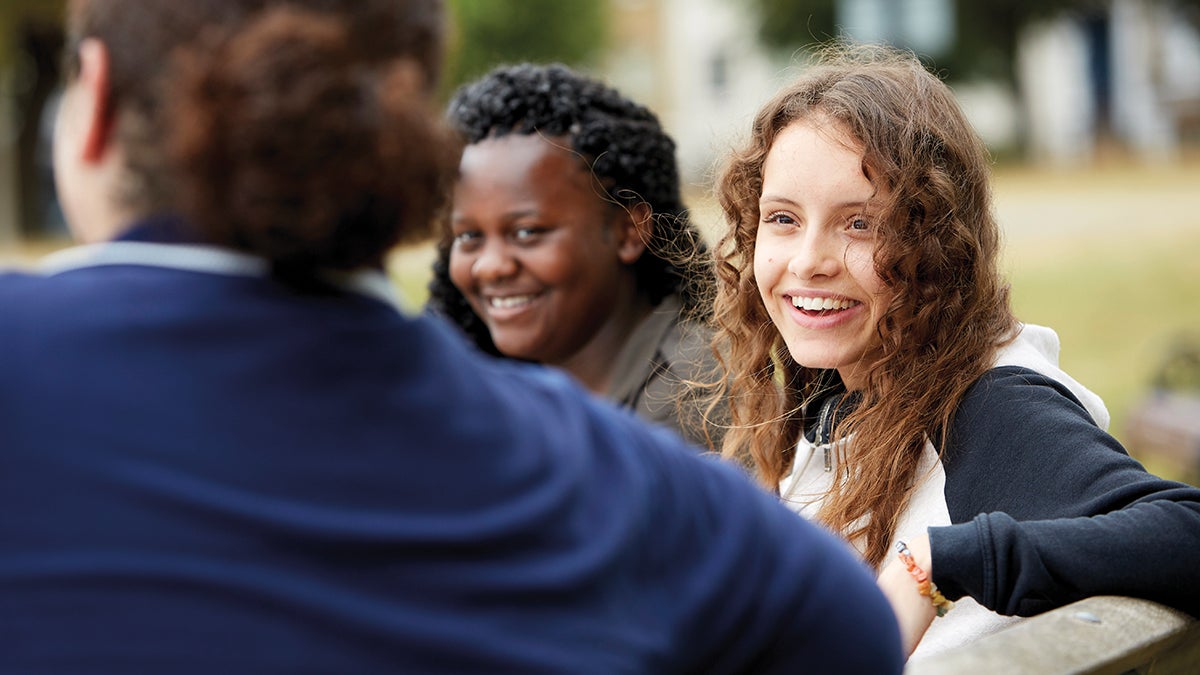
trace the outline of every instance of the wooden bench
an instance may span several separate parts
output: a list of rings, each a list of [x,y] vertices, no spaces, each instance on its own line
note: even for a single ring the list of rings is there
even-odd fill
[[[1193,675],[1200,672],[1200,622],[1188,615],[1150,601],[1111,596],[1099,596],[1086,599],[1034,617],[970,644],[909,666],[905,675],[1081,674],[1118,675],[1129,673],[1163,675]],[[1180,580],[1181,584],[1195,580]]]

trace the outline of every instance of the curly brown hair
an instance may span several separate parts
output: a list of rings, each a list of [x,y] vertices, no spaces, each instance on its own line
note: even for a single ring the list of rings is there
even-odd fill
[[[381,264],[385,253],[399,241],[426,237],[444,201],[457,157],[450,132],[444,131],[429,102],[440,69],[444,17],[440,0],[111,0],[70,0],[65,68],[69,78],[78,73],[78,48],[83,39],[98,38],[109,51],[112,130],[125,155],[122,182],[116,201],[136,215],[167,213],[184,216],[199,240],[262,255],[280,268],[302,273],[318,268],[347,269]]]
[[[954,412],[968,387],[991,366],[997,347],[1013,337],[1017,325],[1009,306],[1008,287],[998,269],[999,231],[992,212],[987,150],[966,119],[948,87],[925,68],[913,54],[883,47],[838,45],[819,53],[815,63],[759,110],[748,142],[731,157],[719,177],[718,195],[729,225],[716,248],[718,286],[713,318],[718,328],[714,341],[723,363],[722,394],[730,400],[732,427],[724,439],[723,454],[751,464],[760,482],[774,491],[792,463],[796,442],[809,420],[810,404],[837,379],[836,372],[802,367],[795,362],[767,313],[752,273],[764,162],[778,133],[800,119],[835,124],[865,147],[864,165],[882,193],[874,268],[893,296],[877,327],[881,350],[869,364],[859,406],[836,426],[834,438],[840,472],[822,503],[818,519],[850,539],[863,541],[866,559],[880,565],[915,482],[919,456],[928,439],[940,449]],[[852,453],[843,441],[853,435]]]

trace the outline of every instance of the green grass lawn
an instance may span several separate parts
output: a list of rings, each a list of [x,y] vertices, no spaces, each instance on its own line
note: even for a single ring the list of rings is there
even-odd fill
[[[1009,251],[1008,260],[1015,312],[1024,321],[1051,326],[1058,332],[1062,346],[1060,366],[1103,398],[1112,416],[1111,432],[1123,442],[1127,416],[1135,401],[1146,393],[1168,350],[1179,339],[1200,340],[1200,228],[1187,231],[1178,230],[1161,236],[1122,238],[1118,241],[1094,240],[1056,243],[1040,250],[1017,247]],[[1158,473],[1172,473],[1166,467],[1156,466],[1153,458],[1139,457]]]
[[[1161,166],[1120,165],[1067,171],[1010,170],[997,172],[995,192],[998,216],[1006,231],[1007,244],[1004,265],[1011,279],[1014,309],[1021,320],[1050,326],[1058,332],[1062,347],[1060,366],[1103,398],[1112,416],[1111,432],[1123,442],[1130,409],[1148,390],[1169,349],[1179,340],[1200,341],[1200,165],[1194,160],[1181,165]],[[1150,458],[1138,457],[1159,474],[1172,471]]]

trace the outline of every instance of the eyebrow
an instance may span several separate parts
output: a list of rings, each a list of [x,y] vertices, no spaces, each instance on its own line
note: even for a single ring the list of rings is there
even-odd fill
[[[769,202],[774,203],[783,203],[791,205],[798,208],[802,207],[802,205],[790,198],[778,195],[764,195],[760,197],[759,203]],[[833,206],[835,210],[839,210],[847,208],[857,208],[866,205],[874,195],[860,200],[848,200]]]
[[[761,195],[759,201],[760,203],[765,202],[781,202],[797,206],[800,204],[786,197],[771,195]]]
[[[536,217],[541,213],[537,208],[530,208],[518,209],[502,213],[501,216],[504,220],[513,220],[526,217]],[[463,217],[452,210],[451,213],[451,222],[459,222],[472,219]]]

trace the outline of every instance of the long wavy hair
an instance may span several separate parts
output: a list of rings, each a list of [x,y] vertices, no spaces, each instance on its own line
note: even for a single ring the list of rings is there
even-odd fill
[[[683,313],[690,319],[705,320],[711,310],[713,278],[709,253],[682,200],[674,143],[653,112],[600,81],[560,64],[501,66],[457,90],[448,106],[447,119],[468,146],[490,138],[516,134],[562,138],[608,193],[603,197],[622,207],[648,204],[654,217],[653,230],[645,252],[634,265],[637,289],[655,304],[674,292],[680,295]],[[448,276],[452,239],[449,222],[443,222],[430,289],[429,307],[459,325],[485,352],[497,353],[486,327]]]
[[[714,344],[723,363],[722,395],[729,399],[732,428],[724,435],[723,454],[751,465],[761,484],[775,491],[793,461],[797,440],[810,420],[812,403],[838,380],[835,371],[802,367],[795,362],[766,312],[753,271],[764,162],[779,132],[801,119],[834,124],[865,147],[864,165],[880,196],[874,269],[891,291],[891,300],[876,329],[881,348],[869,363],[859,406],[837,424],[833,438],[839,472],[819,508],[818,520],[860,545],[869,563],[879,566],[917,479],[918,459],[928,439],[941,449],[947,428],[968,387],[991,366],[997,347],[1013,337],[1017,325],[1009,306],[1008,287],[998,270],[999,232],[992,211],[987,150],[966,119],[948,87],[928,71],[913,54],[882,47],[838,45],[819,53],[815,63],[759,110],[748,142],[733,154],[719,176],[718,196],[729,226],[715,248],[718,281],[714,315],[717,331]]]

